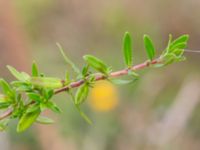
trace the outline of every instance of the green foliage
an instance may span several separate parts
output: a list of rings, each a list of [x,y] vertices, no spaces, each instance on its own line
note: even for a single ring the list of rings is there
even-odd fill
[[[90,55],[87,55],[83,56],[83,58],[88,64],[89,65],[95,69],[96,70],[106,75],[108,75],[109,71],[110,73],[110,68],[101,60],[95,57],[95,56]]]
[[[56,43],[63,57],[67,64],[69,64],[74,71],[75,72],[78,74],[80,74],[80,70],[79,69],[67,56],[64,52],[63,48],[62,47],[59,43]]]
[[[163,66],[166,65],[171,64],[175,62],[179,62],[185,60],[185,57],[183,56],[184,52],[185,47],[186,48],[189,37],[188,35],[183,35],[174,40],[172,40],[172,36],[170,35],[169,34],[169,39],[168,44],[166,48],[163,52],[161,56],[160,55],[160,59],[161,61]]]
[[[51,124],[55,122],[51,119],[47,117],[41,116],[39,116],[36,120],[37,123],[44,124]]]
[[[146,51],[148,58],[148,59],[152,61],[155,55],[155,49],[153,45],[152,41],[148,35],[144,35],[144,43]]]
[[[89,90],[96,81],[105,79],[110,81],[115,84],[128,84],[132,83],[138,79],[139,75],[135,71],[142,68],[151,66],[155,67],[159,67],[184,60],[185,60],[184,53],[184,49],[186,48],[189,35],[183,35],[173,41],[171,34],[169,37],[168,45],[167,46],[159,57],[155,59],[155,49],[152,43],[152,41],[148,35],[144,35],[144,45],[146,49],[148,60],[138,65],[133,66],[132,46],[130,33],[126,32],[123,39],[123,49],[124,57],[126,68],[122,70],[114,72],[111,72],[111,68],[107,65],[101,60],[91,55],[86,55],[82,57],[86,62],[80,70],[65,54],[60,44],[57,44],[59,48],[61,53],[65,60],[72,68],[77,75],[76,78],[71,78],[71,77],[68,71],[66,71],[66,75],[63,80],[59,78],[45,76],[43,73],[39,72],[38,68],[35,62],[33,62],[32,67],[32,74],[30,75],[24,72],[20,72],[11,66],[7,66],[12,75],[17,79],[9,83],[4,80],[5,79],[0,79],[0,85],[2,94],[0,94],[0,109],[5,111],[0,118],[0,131],[5,130],[8,124],[11,119],[18,119],[17,131],[21,132],[25,130],[30,127],[34,123],[49,124],[55,122],[51,119],[46,117],[41,116],[41,113],[47,109],[48,109],[56,113],[62,113],[61,109],[51,99],[54,95],[59,93],[65,91],[72,97],[74,104],[77,110],[84,119],[84,120],[90,124],[92,124],[92,122],[89,118],[80,108],[87,98]],[[123,75],[128,75],[132,79],[126,80],[118,79],[115,77],[119,77]],[[76,89],[76,94],[74,95],[72,90]],[[94,70],[89,70],[92,68]]]
[[[3,90],[3,91],[6,95],[13,96],[14,94],[14,92],[10,86],[4,79],[0,79],[0,84]]]
[[[14,77],[20,81],[25,81],[29,79],[29,75],[23,72],[21,72],[21,73],[17,71],[14,67],[8,65],[7,67]]]
[[[75,104],[78,105],[79,105],[84,102],[87,97],[89,92],[89,88],[88,84],[85,84],[81,86],[77,91],[75,97]]]
[[[30,112],[25,112],[20,119],[17,127],[17,132],[21,132],[25,130],[30,127],[33,123],[34,121],[35,123],[35,121],[39,115],[40,114],[40,110],[38,109],[34,110],[36,111]]]
[[[30,83],[36,87],[47,88],[53,88],[51,89],[58,88],[62,88],[60,87],[64,86],[62,80],[58,78],[46,77],[31,77],[30,79]]]
[[[126,32],[124,36],[123,43],[123,48],[124,58],[125,64],[128,66],[126,67],[131,67],[133,62],[132,55],[132,42],[131,37],[129,32]]]
[[[124,85],[133,83],[135,80],[136,79],[129,80],[115,79],[111,79],[110,81],[115,84],[118,85]]]
[[[34,62],[33,61],[32,68],[32,76],[34,77],[38,77],[39,75],[37,64]]]

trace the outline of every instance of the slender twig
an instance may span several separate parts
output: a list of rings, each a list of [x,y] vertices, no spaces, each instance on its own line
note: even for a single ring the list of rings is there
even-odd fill
[[[110,78],[114,78],[122,76],[127,75],[129,71],[130,70],[134,71],[143,69],[151,65],[159,63],[159,61],[160,60],[156,59],[152,61],[151,62],[147,61],[143,63],[136,65],[128,69],[125,69],[114,72],[111,72],[109,76],[108,77]],[[72,88],[76,88],[82,85],[85,81],[85,80],[81,79],[83,80],[79,80],[71,83],[70,84],[59,89],[56,89],[54,92],[54,94],[57,94],[68,90]],[[1,120],[11,115],[13,111],[12,109],[9,109],[3,113],[0,117],[0,121]],[[106,77],[102,74],[96,74],[95,77],[95,81],[102,80],[106,79],[107,77]],[[31,102],[32,105],[35,102]],[[29,105],[28,103],[27,105]]]
[[[149,65],[158,63],[160,61],[156,60],[154,60],[150,62],[147,61],[145,62],[134,66],[129,69],[125,69],[110,73],[109,77],[113,78],[125,75],[127,75],[129,70],[135,71],[138,70],[142,69],[149,66]],[[57,89],[53,92],[56,94],[61,93],[61,92],[69,90],[70,88],[74,88],[78,87],[84,83],[86,81],[84,80],[78,80],[80,81],[73,82],[69,85],[61,88],[59,89]],[[95,81],[102,80],[106,79],[105,78],[105,76],[100,74],[97,74],[95,77]]]
[[[13,110],[14,109],[9,108],[11,109],[6,110],[5,112],[0,115],[0,120],[4,120],[2,119],[6,118],[12,114]]]

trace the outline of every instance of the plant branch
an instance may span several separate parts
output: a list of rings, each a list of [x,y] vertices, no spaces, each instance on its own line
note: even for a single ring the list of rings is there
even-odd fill
[[[160,60],[156,59],[152,61],[151,62],[147,61],[143,63],[133,66],[129,69],[125,69],[110,73],[109,77],[114,78],[122,76],[127,75],[129,70],[130,70],[134,71],[143,69],[150,66],[150,65],[159,63],[159,61]],[[77,81],[73,82],[66,86],[59,89],[56,89],[54,92],[54,94],[58,94],[62,92],[66,91],[72,88],[76,88],[82,85],[82,84],[86,81],[82,79],[82,80]],[[8,109],[8,110],[1,114],[0,116],[0,120],[1,120],[11,115],[13,111],[12,109]],[[96,74],[95,77],[95,81],[102,80],[106,79],[108,77],[106,77],[102,74]],[[31,102],[32,105],[35,102]],[[31,105],[29,104],[31,103],[27,104],[27,105]]]
[[[158,59],[156,59],[150,62],[148,61],[145,62],[134,66],[129,69],[125,69],[110,73],[109,77],[114,78],[125,75],[127,75],[129,70],[135,71],[138,70],[142,69],[149,66],[149,65],[159,63]],[[53,92],[56,94],[61,93],[61,92],[69,90],[71,88],[75,88],[80,86],[86,81],[84,80],[78,80],[80,81],[73,82],[69,85],[61,88],[59,89],[57,89]],[[106,78],[105,76],[101,74],[97,74],[96,76],[95,74],[95,81],[107,79]]]
[[[9,108],[11,109],[7,109],[5,112],[0,115],[0,120],[4,120],[2,119],[6,118],[12,114],[13,110],[14,109]]]

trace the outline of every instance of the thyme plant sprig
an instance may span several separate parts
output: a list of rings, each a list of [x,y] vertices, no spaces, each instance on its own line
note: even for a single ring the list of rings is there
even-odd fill
[[[123,39],[123,52],[125,65],[124,69],[117,71],[112,71],[112,67],[106,64],[100,59],[92,55],[88,55],[82,56],[86,63],[80,70],[65,54],[60,44],[57,44],[65,60],[72,68],[76,72],[77,76],[75,79],[71,79],[69,74],[67,71],[65,79],[62,79],[54,77],[49,77],[40,72],[35,62],[33,62],[32,67],[32,74],[30,75],[24,72],[20,72],[11,66],[7,66],[12,75],[17,79],[9,83],[4,80],[5,79],[0,79],[0,86],[2,90],[2,94],[0,94],[0,108],[3,112],[0,116],[0,130],[5,130],[8,124],[11,119],[18,119],[17,131],[21,132],[25,130],[31,126],[34,122],[46,124],[53,123],[52,119],[42,116],[41,117],[41,113],[47,109],[49,109],[56,113],[60,113],[61,111],[59,107],[51,100],[54,95],[67,91],[67,92],[72,98],[75,106],[80,114],[89,124],[93,122],[81,111],[80,106],[84,103],[87,98],[89,91],[93,84],[99,80],[107,80],[115,84],[127,84],[138,78],[139,75],[134,72],[147,67],[160,67],[185,60],[185,58],[183,55],[185,47],[186,49],[188,39],[188,35],[183,35],[173,41],[171,34],[169,37],[168,45],[163,51],[161,55],[155,58],[155,48],[151,39],[148,35],[144,35],[144,44],[146,51],[148,59],[142,63],[137,65],[133,65],[133,57],[132,40],[130,34],[126,32]],[[118,78],[125,75],[130,76],[134,79],[132,80],[122,80]],[[72,91],[72,90],[76,90],[75,96]]]

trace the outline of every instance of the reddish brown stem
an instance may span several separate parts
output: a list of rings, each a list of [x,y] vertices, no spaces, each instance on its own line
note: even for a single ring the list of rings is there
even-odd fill
[[[130,70],[134,71],[142,69],[149,66],[149,65],[158,63],[158,60],[154,60],[150,62],[148,62],[148,61],[134,66],[129,69],[125,69],[110,73],[109,77],[113,78],[125,75],[127,75],[129,70]],[[73,82],[69,85],[55,90],[54,93],[57,94],[61,92],[69,90],[70,88],[74,88],[78,87],[84,83],[86,81],[84,80],[78,80],[80,81]],[[105,76],[101,74],[97,74],[95,77],[95,81],[102,80],[106,79],[105,78]]]
[[[12,114],[13,110],[11,109],[6,110],[4,113],[3,112],[0,116],[0,120],[4,120],[2,119],[6,118]]]

